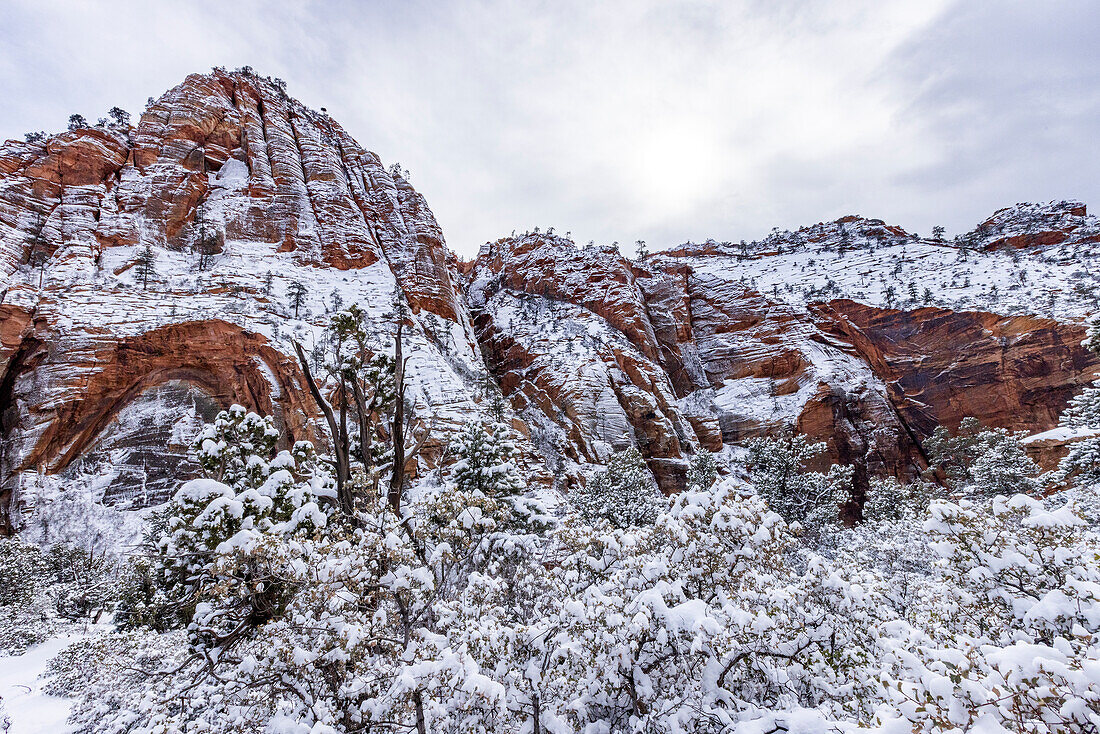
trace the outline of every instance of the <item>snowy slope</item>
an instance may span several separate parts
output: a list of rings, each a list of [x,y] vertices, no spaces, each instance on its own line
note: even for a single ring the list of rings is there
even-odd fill
[[[655,263],[688,262],[696,269],[747,284],[774,298],[798,305],[844,297],[879,307],[914,308],[931,305],[958,310],[984,310],[1008,315],[1031,314],[1076,322],[1096,312],[1100,303],[1100,269],[1093,263],[1100,254],[1100,221],[1077,202],[1054,202],[1044,205],[1022,204],[1002,210],[971,232],[956,239],[940,241],[913,235],[877,220],[852,217],[790,231],[776,231],[763,241],[741,244],[713,242],[685,246],[651,256]]]

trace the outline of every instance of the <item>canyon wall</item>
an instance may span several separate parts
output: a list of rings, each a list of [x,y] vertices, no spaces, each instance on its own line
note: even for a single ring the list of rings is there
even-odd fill
[[[87,127],[32,142],[7,141],[0,150],[0,523],[11,529],[10,508],[42,482],[97,487],[100,501],[133,508],[161,501],[193,468],[187,446],[203,421],[233,402],[276,416],[288,439],[325,440],[317,408],[304,390],[292,344],[318,355],[330,314],[355,302],[368,312],[372,339],[383,349],[392,334],[395,298],[410,306],[407,353],[411,408],[434,425],[422,470],[444,461],[450,435],[487,410],[484,384],[490,374],[511,402],[527,469],[541,481],[573,487],[614,451],[638,445],[664,492],[681,490],[692,454],[740,446],[749,438],[791,428],[828,443],[830,459],[855,465],[858,495],[874,475],[914,478],[925,466],[921,443],[939,423],[951,426],[970,414],[990,424],[1037,432],[1053,427],[1068,399],[1097,372],[1100,362],[1082,347],[1081,321],[935,307],[900,310],[824,295],[795,303],[783,297],[816,260],[804,258],[769,276],[769,264],[809,246],[839,259],[855,245],[946,248],[875,220],[850,217],[751,245],[709,242],[630,261],[614,247],[579,248],[563,237],[535,232],[487,243],[473,262],[457,262],[427,204],[398,168],[388,169],[330,118],[289,98],[278,82],[248,73],[219,71],[190,77],[151,104],[134,127]],[[1022,218],[1017,210],[1001,211],[985,225],[990,254],[1038,239],[1078,249],[1097,239],[1095,221],[1077,204]]]

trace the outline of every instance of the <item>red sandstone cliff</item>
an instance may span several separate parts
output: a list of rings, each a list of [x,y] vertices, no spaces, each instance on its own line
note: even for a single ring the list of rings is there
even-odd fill
[[[899,310],[860,304],[919,290],[916,278],[945,280],[934,296],[994,300],[992,289],[944,266],[980,251],[998,268],[1020,259],[1001,250],[1058,243],[1059,252],[1037,251],[1030,265],[1042,275],[1013,274],[1014,303],[1082,316],[1097,300],[1087,274],[1053,277],[1088,256],[1100,228],[1079,204],[1020,206],[994,214],[969,245],[925,240],[877,220],[852,217],[773,235],[758,243],[688,245],[633,263],[612,247],[581,248],[551,234],[529,234],[488,243],[474,263],[456,263],[423,197],[330,119],[290,99],[277,83],[250,74],[218,72],[190,77],[150,106],[134,127],[82,129],[30,143],[8,141],[0,151],[0,507],[27,482],[97,476],[106,502],[142,504],[158,500],[186,470],[188,432],[231,401],[277,415],[290,437],[322,438],[289,346],[294,339],[314,349],[330,312],[355,301],[370,313],[373,335],[384,344],[393,292],[400,287],[415,313],[407,349],[415,410],[435,417],[437,429],[426,463],[438,461],[449,432],[483,410],[477,386],[487,365],[522,419],[516,424],[567,487],[615,450],[637,444],[665,492],[682,488],[689,456],[789,426],[828,443],[832,460],[855,464],[858,490],[875,474],[912,477],[924,466],[921,444],[937,423],[952,425],[971,414],[992,425],[1039,431],[1053,426],[1066,401],[1099,367],[1082,347],[1079,323],[945,307]],[[196,245],[213,232],[219,247],[202,266]],[[156,260],[148,284],[135,266],[147,246]],[[292,306],[291,288],[301,284],[306,295]],[[807,285],[815,273],[825,273],[825,284]]]
[[[37,472],[73,477],[80,472],[113,471],[108,496],[157,498],[170,488],[186,445],[171,462],[155,449],[183,432],[177,412],[199,417],[234,401],[279,416],[291,438],[318,437],[309,419],[317,412],[303,389],[289,341],[296,339],[313,348],[330,311],[354,301],[369,309],[380,341],[387,339],[389,302],[399,286],[417,318],[409,336],[415,401],[440,415],[435,456],[447,440],[446,430],[478,407],[466,375],[480,368],[481,358],[441,231],[426,203],[396,169],[386,170],[376,155],[360,147],[337,123],[289,98],[276,82],[249,74],[218,72],[190,77],[149,106],[135,126],[80,129],[35,142],[7,141],[0,149],[0,488],[9,493]],[[148,284],[134,266],[142,247],[150,247],[156,262]],[[216,234],[219,245],[207,268],[199,262],[199,237]],[[307,290],[299,308],[291,309],[289,289],[299,283]]]

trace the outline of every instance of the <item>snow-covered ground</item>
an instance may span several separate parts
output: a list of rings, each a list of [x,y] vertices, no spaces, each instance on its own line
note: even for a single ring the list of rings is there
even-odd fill
[[[1007,314],[1034,314],[1065,320],[1079,320],[1097,310],[1092,294],[1100,284],[1100,273],[1074,258],[1060,260],[1043,250],[1016,252],[963,252],[953,247],[925,241],[915,241],[840,254],[815,247],[806,250],[751,259],[726,256],[693,259],[693,267],[700,271],[742,281],[771,297],[797,305],[836,298],[846,298],[881,307],[910,308],[938,306],[960,310],[986,310]]]
[[[775,231],[762,241],[750,243],[714,242],[683,245],[673,262],[687,260],[696,271],[744,283],[775,299],[798,305],[843,297],[881,307],[914,309],[927,305],[961,310],[984,310],[1008,315],[1029,314],[1076,322],[1100,311],[1100,243],[1100,221],[1095,216],[1069,213],[1085,209],[1079,202],[1051,202],[1047,204],[1022,204],[1002,210],[971,232],[951,240],[920,237],[875,220],[852,217],[790,231]],[[654,263],[672,260],[664,253],[651,256]]]
[[[0,656],[0,700],[4,708],[0,711],[0,723],[5,713],[10,721],[10,727],[5,734],[64,734],[72,729],[66,723],[71,705],[68,699],[47,694],[43,690],[47,682],[43,677],[50,659],[70,644],[87,636],[97,634],[110,628],[110,624],[101,624],[88,629],[76,628],[29,649],[24,654],[13,656]]]

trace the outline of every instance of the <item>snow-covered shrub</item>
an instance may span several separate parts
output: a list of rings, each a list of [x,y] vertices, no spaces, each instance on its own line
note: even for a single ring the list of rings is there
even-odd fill
[[[712,453],[704,449],[700,449],[693,457],[689,465],[686,480],[686,487],[688,491],[698,492],[707,490],[714,484],[718,477],[718,465]]]
[[[56,544],[45,550],[17,539],[0,539],[0,650],[15,654],[50,637],[67,623],[97,619],[113,605],[116,565],[114,557],[99,555],[85,549],[65,544]]]
[[[914,724],[914,731],[961,732],[977,730],[1062,733],[1096,731],[1100,716],[1100,600],[1100,546],[1070,505],[1048,510],[1036,499],[1021,494],[982,502],[934,503],[925,528],[941,561],[937,569],[950,592],[935,600],[941,612],[924,628],[900,627],[880,642],[885,652],[884,681],[895,709]]]
[[[873,522],[824,534],[808,547],[758,489],[754,494],[734,480],[698,483],[653,507],[649,521],[619,527],[605,517],[571,513],[546,535],[515,522],[514,496],[482,481],[510,473],[493,469],[501,454],[477,435],[455,448],[475,458],[459,482],[438,482],[411,494],[398,517],[384,496],[365,494],[354,523],[276,521],[301,507],[261,491],[276,473],[241,479],[236,489],[212,480],[193,488],[198,510],[182,527],[177,506],[172,532],[193,540],[205,559],[189,577],[197,596],[189,635],[135,630],[78,643],[55,661],[53,692],[72,696],[75,730],[125,734],[277,732],[301,734],[430,732],[660,734],[718,732],[1038,732],[1060,734],[1095,731],[1100,715],[1100,541],[1073,503],[1026,495],[927,502],[930,487],[882,483],[868,497]],[[802,466],[820,447],[792,440],[756,479],[783,477],[793,489],[830,478]],[[902,510],[874,507],[877,489],[884,505],[892,499]]]
[[[165,578],[160,542],[167,535],[167,526],[173,510],[173,503],[167,503],[162,507],[145,514],[145,528],[136,554],[120,559],[117,577],[117,585],[114,622],[121,630],[145,627],[163,632],[186,621],[180,617],[180,609],[168,591],[167,585],[170,580]]]
[[[943,426],[938,427],[924,444],[931,470],[941,471],[952,489],[959,492],[990,497],[1000,494],[1005,495],[1037,491],[1039,468],[1027,455],[1021,443],[1027,432],[1013,433],[1002,428],[986,429],[976,418],[968,417],[961,422],[957,431],[953,435]]]
[[[606,468],[592,476],[583,487],[574,491],[571,497],[574,504],[588,522],[606,521],[619,528],[645,525],[653,522],[666,505],[666,501],[659,491],[652,475],[638,449],[631,447],[623,451],[614,453],[609,459]]]
[[[850,466],[831,465],[827,473],[806,470],[805,465],[826,453],[826,445],[822,442],[812,442],[805,436],[786,432],[778,436],[755,438],[748,442],[749,454],[746,463],[751,482],[757,493],[767,502],[769,507],[780,515],[789,523],[797,523],[811,529],[818,529],[837,522],[840,506],[849,497],[853,472]]]
[[[99,555],[87,549],[64,544],[54,544],[46,554],[46,560],[51,573],[51,587],[47,592],[53,600],[55,608],[61,617],[71,620],[89,618],[94,621],[114,603],[117,578],[117,559],[112,556]]]
[[[24,541],[46,549],[60,543],[83,548],[98,556],[115,555],[120,546],[128,542],[136,529],[129,526],[124,514],[101,503],[103,488],[91,477],[79,477],[74,481],[62,480],[58,475],[34,474],[20,487],[20,502],[32,510],[19,518],[16,529],[18,536]]]
[[[45,555],[37,546],[21,542],[18,538],[0,538],[0,654],[19,654],[29,647],[47,639],[54,633],[57,626],[56,614],[51,601],[42,594],[49,587],[51,571]]]
[[[877,692],[872,671],[874,624],[870,613],[881,604],[869,582],[835,570],[821,557],[796,558],[794,537],[785,523],[756,496],[743,494],[733,482],[723,482],[708,491],[681,493],[654,525],[633,530],[572,527],[559,535],[570,550],[553,572],[562,601],[541,627],[546,637],[541,654],[532,656],[542,683],[537,702],[547,719],[570,731],[724,731],[747,719],[761,719],[762,710],[824,705],[865,717]]]
[[[164,631],[184,621],[178,617],[179,610],[165,587],[161,566],[154,559],[149,557],[136,557],[122,560],[118,573],[114,622],[121,630],[145,627],[158,631]]]
[[[941,570],[956,588],[967,594],[974,610],[973,631],[1005,642],[1012,636],[999,637],[1009,630],[1024,630],[1031,638],[1049,641],[1058,635],[1073,636],[1076,626],[1100,632],[1100,616],[1093,617],[1088,606],[1100,600],[1100,566],[1097,562],[1100,545],[1082,533],[1085,523],[1068,504],[1050,511],[1038,500],[1021,493],[1010,498],[999,496],[985,504],[968,501],[933,503],[926,529],[931,535],[931,547],[942,559]]]
[[[312,445],[304,441],[271,457],[278,436],[269,417],[264,418],[236,406],[222,413],[198,438],[198,451],[204,468],[212,477],[187,481],[170,501],[165,536],[161,539],[158,559],[168,595],[172,598],[181,620],[189,620],[195,641],[207,645],[225,635],[241,635],[278,611],[289,591],[279,578],[283,566],[278,542],[270,539],[288,535],[307,536],[326,525],[332,492],[331,481],[318,462]]]
[[[194,721],[200,718],[194,709],[180,715],[194,700],[184,688],[183,679],[171,672],[181,669],[189,658],[195,659],[181,630],[158,635],[136,630],[109,633],[72,643],[48,663],[46,674],[50,677],[45,692],[55,695],[73,697],[69,721],[74,731],[83,734],[151,734],[165,732],[182,733],[185,728],[165,726],[167,721],[184,719]]]
[[[6,606],[27,603],[35,597],[48,582],[50,567],[45,554],[38,546],[24,542],[17,538],[0,538],[0,606]]]
[[[925,513],[930,501],[940,493],[936,485],[920,480],[904,483],[893,477],[875,477],[870,480],[866,500],[863,507],[863,519],[868,522],[894,521],[921,516]]]
[[[273,575],[286,591],[275,614],[256,619],[257,634],[217,638],[206,656],[187,656],[181,640],[161,665],[135,665],[132,660],[154,661],[160,646],[139,644],[136,649],[118,653],[123,665],[110,664],[103,678],[87,685],[73,713],[77,723],[99,731],[182,731],[198,725],[206,732],[277,731],[292,725],[299,731],[407,731],[420,718],[431,731],[497,731],[486,723],[502,719],[500,688],[466,651],[479,640],[465,635],[488,617],[473,612],[474,604],[495,600],[497,613],[517,621],[525,608],[520,598],[549,600],[526,582],[531,575],[548,573],[526,538],[497,531],[510,517],[507,503],[481,493],[448,486],[409,503],[409,515],[398,519],[383,497],[364,507],[356,526],[332,524],[309,536],[272,533],[260,540],[259,554],[277,569]],[[113,643],[125,648],[131,638],[120,637]],[[95,705],[96,695],[103,695],[107,705]],[[209,617],[200,604],[196,619]]]

